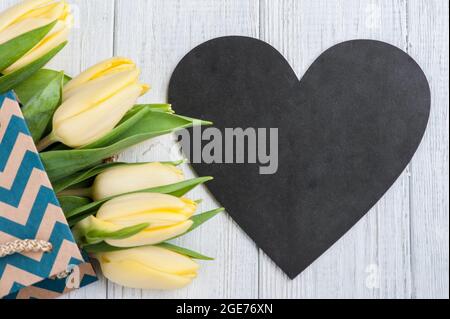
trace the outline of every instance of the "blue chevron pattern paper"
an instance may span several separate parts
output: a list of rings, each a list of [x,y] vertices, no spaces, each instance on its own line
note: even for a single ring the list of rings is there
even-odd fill
[[[20,239],[37,239],[49,241],[53,247],[52,253],[45,253],[17,254],[0,259],[0,298],[50,298],[95,281],[95,275],[90,264],[85,261],[76,244],[46,173],[13,92],[9,92],[0,96],[0,244]],[[68,270],[72,271],[71,278],[56,280],[56,275]],[[74,279],[75,274],[80,278]]]

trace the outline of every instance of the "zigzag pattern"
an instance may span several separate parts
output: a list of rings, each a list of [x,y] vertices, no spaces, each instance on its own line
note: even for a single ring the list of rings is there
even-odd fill
[[[53,252],[46,254],[18,254],[0,259],[0,298],[6,296],[18,296],[24,287],[34,286],[35,290],[31,289],[24,295],[29,295],[46,288],[35,285],[67,269],[68,264],[77,265],[84,262],[53,191],[29,132],[13,93],[10,92],[0,97],[0,243],[16,239],[40,239],[50,241],[53,246]]]
[[[22,289],[18,292],[11,294],[3,299],[53,299],[70,292],[75,289],[89,285],[97,280],[95,273],[90,263],[85,263],[79,265],[77,270],[70,276],[66,279],[46,279],[36,284]],[[67,284],[67,280],[73,284],[69,288]]]

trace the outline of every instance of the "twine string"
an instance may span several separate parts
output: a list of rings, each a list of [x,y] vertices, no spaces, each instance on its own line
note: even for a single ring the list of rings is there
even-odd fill
[[[24,240],[17,240],[12,242],[8,242],[0,245],[0,258],[1,258],[19,253],[40,253],[38,252],[46,253],[52,251],[52,244],[46,241],[40,240],[33,240],[28,239]]]
[[[17,253],[48,253],[52,251],[53,247],[51,243],[43,240],[33,240],[27,239],[25,240],[17,240],[12,242],[8,242],[0,245],[0,258],[1,258],[13,255]],[[72,272],[67,270],[60,273],[55,276],[58,279],[63,279],[68,277]]]

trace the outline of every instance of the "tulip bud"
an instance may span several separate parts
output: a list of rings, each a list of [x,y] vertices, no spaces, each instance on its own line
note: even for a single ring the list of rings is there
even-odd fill
[[[189,285],[197,275],[199,267],[200,266],[188,257],[163,248],[152,246],[147,246],[131,249],[97,254],[96,257],[100,263],[103,275],[111,281],[120,285],[131,288],[144,289],[152,289],[165,290],[178,289]]]
[[[3,12],[0,16],[0,44],[4,43],[35,29],[48,25],[53,22],[57,21],[55,25],[52,29],[37,45],[9,67],[2,71],[3,74],[11,73],[35,61],[49,52],[67,40],[70,29],[73,23],[73,18],[70,12],[70,7],[66,1],[42,0],[27,0]]]
[[[91,244],[103,241],[112,246],[124,248],[157,244],[180,235],[189,230],[193,223],[190,218],[194,214],[197,207],[196,203],[188,199],[164,194],[152,193],[137,193],[118,197],[103,204],[97,213],[96,217],[92,216],[77,224],[74,230],[78,242]],[[146,228],[136,234],[127,237],[123,235],[119,238],[106,235],[96,239],[93,233],[112,234],[117,231],[143,224],[149,224]]]
[[[92,198],[96,201],[118,195],[165,185],[174,184],[180,182],[184,179],[183,172],[173,165],[160,163],[144,163],[146,164],[126,165],[122,165],[113,167],[106,170],[97,176],[92,187]]]
[[[148,91],[149,86],[139,83],[139,70],[131,60],[116,57],[100,63],[92,67],[70,81],[65,87],[63,93],[63,103],[56,111],[53,118],[53,133],[41,142],[40,150],[54,142],[59,141],[73,148],[85,146],[101,138],[113,130],[123,117],[134,105],[138,97]]]

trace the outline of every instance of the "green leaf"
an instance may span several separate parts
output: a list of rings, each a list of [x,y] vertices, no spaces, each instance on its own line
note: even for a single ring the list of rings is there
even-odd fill
[[[183,117],[177,115],[160,112],[152,112],[144,109],[135,115],[139,119],[130,118],[129,121],[133,120],[132,125],[128,125],[128,121],[119,126],[106,138],[89,146],[97,148],[89,149],[65,150],[45,152],[41,153],[41,157],[51,181],[55,182],[78,171],[91,167],[101,163],[103,159],[110,157],[119,153],[125,149],[152,138],[170,133],[179,129],[191,127],[195,124],[199,123],[208,124],[208,122],[204,122]]]
[[[171,104],[137,104],[130,110],[131,114],[132,112],[136,112],[142,109],[144,109],[146,108],[152,111],[156,111],[168,113],[173,114],[174,112]]]
[[[120,141],[123,139],[147,132],[150,128],[156,131],[165,130],[170,127],[170,122],[173,122],[172,127],[176,127],[177,124],[180,128],[189,127],[193,125],[209,125],[210,122],[203,121],[184,117],[167,112],[157,111],[149,105],[138,105],[128,112],[116,128],[115,128],[109,133],[95,142],[81,148],[82,149],[94,149],[104,147]],[[159,115],[154,113],[162,113],[160,117]],[[156,121],[161,121],[161,123],[157,123]]]
[[[72,77],[66,74],[64,74],[63,85],[65,86],[71,79],[72,81]]]
[[[88,253],[92,254],[99,253],[113,252],[118,251],[129,249],[131,249],[132,248],[128,248],[118,247],[112,246],[104,242],[99,242],[101,243],[92,244],[83,246],[83,250]]]
[[[163,164],[169,164],[175,166],[179,166],[183,164],[187,163],[187,160],[180,160],[176,161],[170,161],[160,162]]]
[[[0,45],[0,72],[12,65],[22,57],[33,48],[52,30],[55,25],[57,21],[51,23],[39,28],[30,31],[8,41]]]
[[[151,110],[149,111],[162,112],[172,114],[174,114],[171,104],[136,104],[133,108],[128,111],[124,117],[120,122],[121,123],[125,122],[127,120],[134,115],[140,111],[144,109]]]
[[[72,226],[81,220],[91,215],[95,214],[98,209],[106,202],[114,198],[125,195],[129,194],[149,192],[147,193],[157,193],[168,194],[173,196],[180,197],[184,195],[191,190],[197,186],[206,182],[212,180],[212,177],[202,177],[198,178],[189,180],[174,184],[168,185],[132,192],[111,197],[103,200],[90,203],[84,206],[78,208],[71,211],[65,211],[65,215],[69,222],[69,225]]]
[[[185,235],[191,232],[197,228],[220,213],[224,211],[224,208],[220,208],[213,210],[200,214],[191,217],[192,222],[193,220],[193,225],[184,233],[180,235],[173,238],[171,239],[174,239]]]
[[[66,41],[53,49],[46,54],[34,61],[20,69],[6,75],[0,77],[0,94],[5,92],[11,89],[20,83],[28,78],[48,63],[67,43]]]
[[[85,197],[71,196],[59,196],[58,199],[61,206],[64,212],[69,212],[86,205],[92,202],[91,200]]]
[[[106,135],[98,140],[88,145],[81,148],[82,150],[95,149],[105,147],[114,143],[120,141],[120,136],[124,135],[127,131],[131,130],[133,126],[137,125],[147,114],[151,114],[150,110],[146,109],[141,109],[134,113],[128,118],[124,121],[119,124],[119,125]]]
[[[167,249],[186,256],[190,257],[194,259],[203,260],[214,260],[213,258],[205,256],[201,254],[191,250],[181,247],[168,243],[162,243],[155,246]],[[125,248],[112,246],[104,242],[95,244],[89,245],[83,247],[84,250],[89,253],[99,253],[112,252],[131,249],[134,248],[139,248],[137,247],[133,247]]]
[[[149,108],[151,110],[157,112],[157,111],[162,112],[173,114],[175,113],[172,108],[172,105],[170,104],[138,104],[137,107]]]
[[[71,228],[75,226],[75,225],[81,221],[82,221],[90,216],[91,216],[96,212],[90,211],[86,213],[82,213],[74,217],[69,220],[68,219],[68,223]]]
[[[159,247],[164,248],[183,255],[190,257],[194,259],[202,260],[206,260],[210,261],[215,259],[214,258],[208,257],[192,250],[177,246],[173,244],[165,242],[157,245],[155,246]]]
[[[63,72],[58,72],[50,70],[41,69],[29,78],[14,88],[14,90],[19,98],[20,102],[23,104],[22,111],[31,133],[34,141],[37,142],[42,138],[52,118],[55,111],[60,104],[63,76]]]
[[[56,193],[60,193],[62,191],[96,176],[106,170],[112,167],[120,165],[125,165],[127,163],[115,162],[111,163],[101,164],[90,169],[84,171],[78,172],[59,181],[53,183],[53,187]]]
[[[141,112],[141,117],[142,116],[147,112],[142,112],[141,111],[145,110],[146,111],[150,111],[154,110],[150,107],[146,107],[142,105],[136,105],[130,109],[121,120],[117,126],[116,128],[120,127],[123,124],[132,118],[139,113],[140,113]]]
[[[174,196],[179,197],[183,196],[196,187],[209,181],[213,180],[213,177],[200,177],[184,181],[174,184],[162,186],[154,188],[146,191],[148,192],[168,194]]]
[[[106,239],[114,239],[116,240],[125,239],[135,235],[139,233],[151,225],[148,223],[143,223],[138,225],[127,227],[116,231],[110,232],[102,230],[93,230],[88,232],[85,236],[86,241],[88,244],[93,243],[100,242]]]
[[[61,75],[62,72],[60,72],[48,69],[40,69],[28,79],[22,82],[13,88],[15,92],[18,97],[21,104],[24,105],[28,104],[30,101],[32,99],[48,86],[48,84],[57,77]]]

